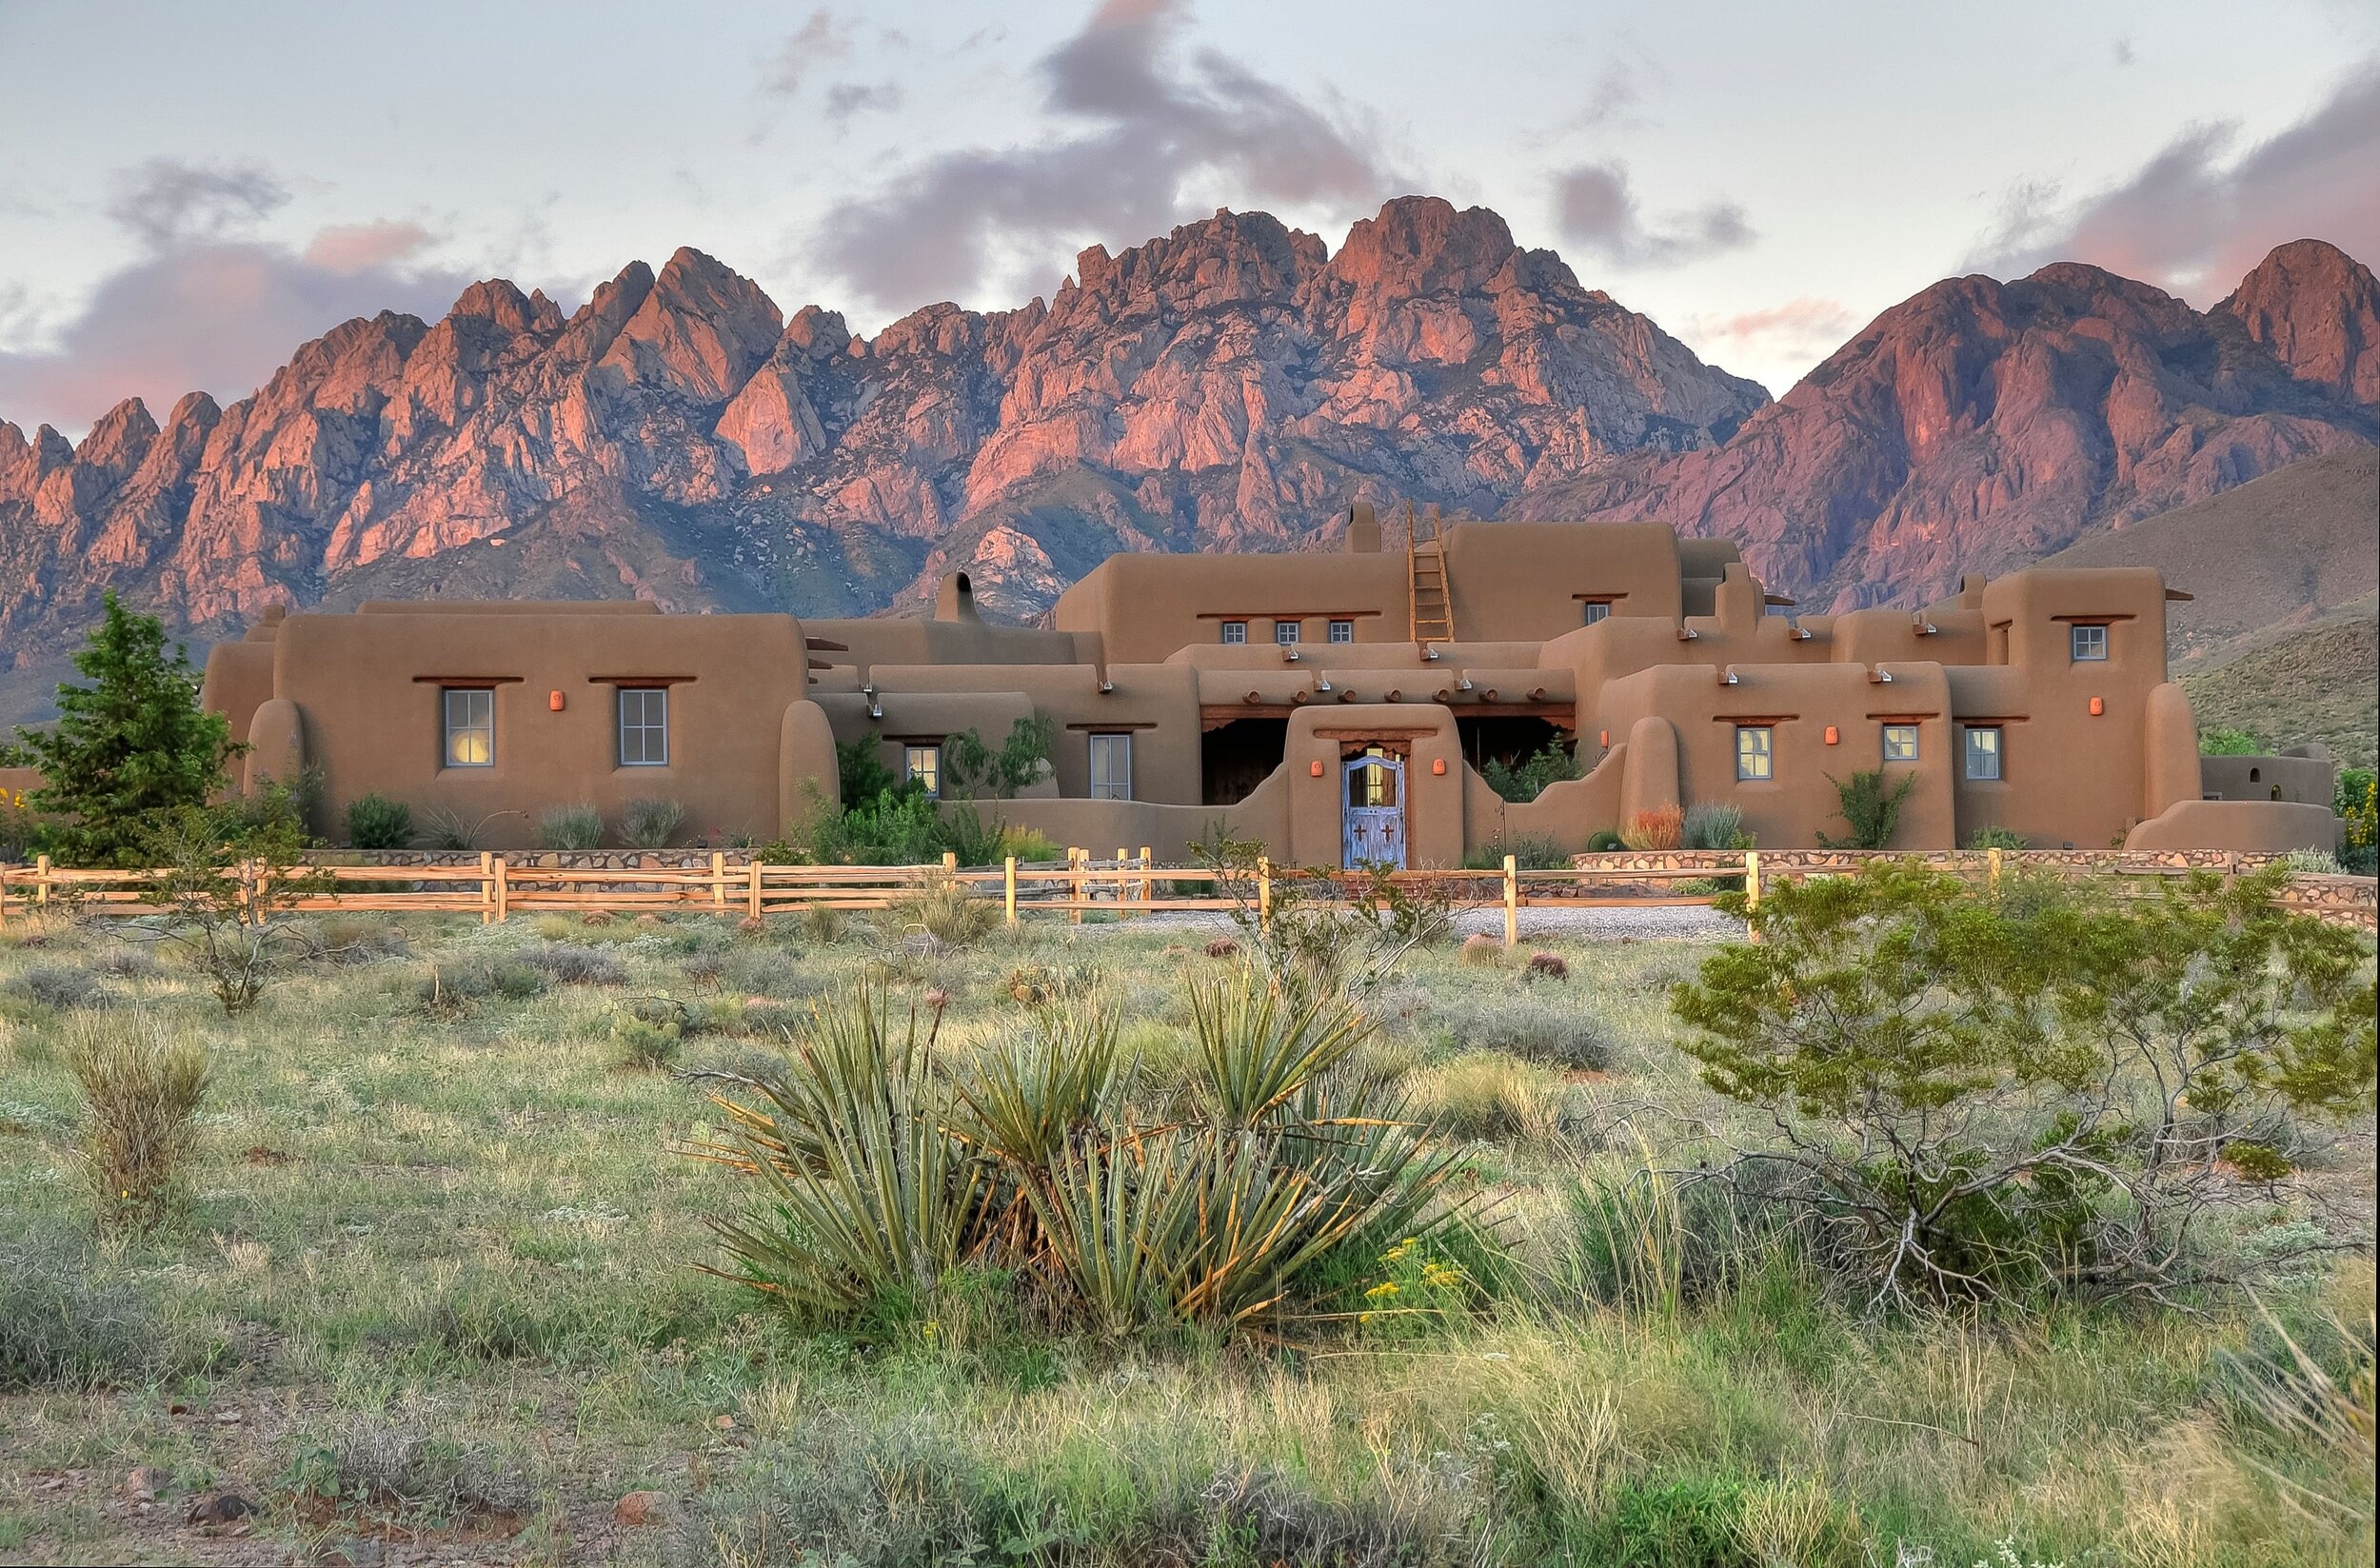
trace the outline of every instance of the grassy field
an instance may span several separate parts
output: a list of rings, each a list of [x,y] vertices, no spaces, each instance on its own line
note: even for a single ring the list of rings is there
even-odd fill
[[[1098,975],[1150,1073],[1187,1051],[1182,975],[1219,967],[1202,939],[1061,927],[928,958],[872,931],[750,933],[701,919],[590,927],[550,919],[343,929],[351,963],[313,963],[228,1022],[190,977],[98,928],[10,926],[0,981],[0,1561],[1148,1562],[2161,1565],[2369,1562],[2371,1553],[2370,1449],[2275,1431],[2248,1397],[2288,1327],[2319,1360],[2370,1321],[2368,1252],[2267,1286],[2183,1310],[2098,1308],[1965,1319],[1868,1320],[1783,1246],[1682,1260],[1687,1287],[1649,1300],[1597,1290],[1577,1260],[1601,1243],[1577,1198],[1659,1162],[1693,1163],[1732,1116],[1670,1043],[1665,989],[1712,949],[1690,942],[1555,942],[1567,980],[1426,949],[1385,989],[1365,1071],[1404,1082],[1458,1140],[1489,1235],[1437,1259],[1379,1262],[1381,1280],[1433,1261],[1502,1281],[1419,1320],[1319,1321],[1286,1347],[1179,1336],[1121,1343],[1050,1330],[1005,1277],[954,1278],[930,1305],[813,1333],[701,1265],[722,1260],[704,1220],[741,1201],[730,1173],[672,1152],[719,1119],[698,1085],[622,1063],[621,1011],[664,992],[693,1009],[681,1065],[734,1067],[768,1051],[812,999],[872,977],[902,1005],[944,991],[952,1049],[1022,1025],[1015,971]],[[81,1101],[65,1054],[73,1009],[145,1010],[210,1043],[216,1068],[185,1212],[147,1238],[98,1242],[75,1153]],[[1652,1199],[1618,1243],[1656,1263],[1685,1246],[1674,1210]],[[2309,1178],[2370,1196],[2371,1142],[2363,1126]],[[188,1524],[192,1504],[228,1490],[261,1510],[233,1523]],[[2259,1223],[2304,1224],[2286,1185]],[[534,986],[501,959],[545,952]]]

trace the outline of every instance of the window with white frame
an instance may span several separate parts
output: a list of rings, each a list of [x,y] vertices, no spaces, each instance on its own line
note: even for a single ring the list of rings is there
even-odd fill
[[[1612,612],[1612,605],[1608,601],[1589,600],[1583,603],[1583,617],[1582,624],[1590,625],[1608,619]]]
[[[1354,642],[1354,621],[1346,619],[1333,619],[1328,622],[1327,640],[1332,645],[1348,645]]]
[[[1276,620],[1274,627],[1275,640],[1278,645],[1290,646],[1298,645],[1301,639],[1302,624],[1295,620]]]
[[[1976,725],[1965,729],[1965,777],[1971,781],[1998,781],[2004,777],[2003,732],[1998,725]]]
[[[1129,733],[1095,734],[1089,735],[1090,798],[1127,801],[1132,800],[1132,737]]]
[[[2108,626],[2097,624],[2076,624],[2070,628],[2070,644],[2071,657],[2073,662],[2103,662],[2109,658]]]
[[[443,759],[446,767],[485,767],[493,765],[493,690],[486,687],[451,688],[443,689]]]
[[[1882,759],[1887,762],[1914,762],[1919,757],[1918,725],[1912,724],[1887,724],[1882,728]]]
[[[621,687],[618,693],[618,762],[621,766],[665,766],[669,762],[668,724],[668,691],[666,687]]]
[[[1227,620],[1220,624],[1220,642],[1225,645],[1241,645],[1247,643],[1247,622]]]
[[[1767,725],[1739,725],[1736,729],[1736,768],[1739,781],[1768,781],[1774,777],[1774,729]]]
[[[942,746],[934,744],[911,744],[904,745],[904,777],[921,784],[927,798],[940,799]]]

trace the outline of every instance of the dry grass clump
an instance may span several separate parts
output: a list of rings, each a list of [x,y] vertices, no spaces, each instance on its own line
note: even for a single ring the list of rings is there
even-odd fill
[[[1525,973],[1530,978],[1541,978],[1563,982],[1569,980],[1569,967],[1566,960],[1558,954],[1548,951],[1538,951],[1532,954],[1525,966]]]
[[[1544,1070],[1496,1051],[1475,1051],[1458,1057],[1420,1076],[1418,1099],[1433,1125],[1444,1135],[1463,1140],[1526,1141],[1545,1139],[1554,1131],[1560,1105],[1560,1085]]]
[[[520,948],[516,956],[518,962],[541,972],[555,982],[595,985],[614,985],[626,983],[629,972],[618,958],[595,946],[561,943]]]
[[[9,982],[8,993],[13,996],[62,1011],[108,1006],[113,1000],[92,972],[76,965],[50,964],[29,969]]]
[[[26,1236],[0,1239],[0,1393],[41,1388],[76,1392],[143,1379],[172,1357],[171,1337],[148,1298],[123,1280],[105,1277],[83,1241],[63,1231],[42,1229]]]
[[[1505,950],[1499,940],[1485,933],[1474,933],[1464,939],[1458,951],[1458,961],[1464,965],[1479,967],[1497,967],[1504,962]]]
[[[843,910],[832,904],[813,903],[803,908],[796,922],[796,928],[803,941],[819,945],[829,945],[842,942],[848,933],[850,923]]]
[[[967,884],[944,878],[935,878],[919,891],[893,903],[885,918],[890,928],[905,934],[921,933],[950,948],[965,947],[984,939],[1000,926],[1003,917],[1001,905],[989,899],[973,896]]]
[[[1512,993],[1461,998],[1459,1005],[1438,1009],[1439,1029],[1458,1046],[1477,1051],[1499,1052],[1534,1063],[1563,1070],[1601,1071],[1612,1065],[1613,1048],[1598,1023],[1575,1002],[1556,995],[1521,990]]]
[[[195,1114],[212,1078],[206,1045],[188,1035],[169,1034],[153,1017],[77,1014],[69,1028],[69,1062],[85,1103],[82,1162],[94,1193],[103,1224],[144,1229],[164,1218],[178,1196],[181,1174],[196,1142]]]
[[[433,1018],[451,1019],[468,1014],[484,1002],[504,1001],[525,1001],[544,993],[547,986],[546,972],[517,957],[479,953],[441,958],[433,963],[416,989],[417,1009]]]
[[[410,956],[410,942],[404,929],[385,919],[363,915],[332,915],[322,918],[310,930],[312,942],[322,956],[337,963],[359,964]]]
[[[418,1405],[390,1414],[349,1417],[312,1444],[303,1488],[314,1496],[393,1514],[420,1513],[445,1520],[520,1517],[533,1506],[536,1493],[523,1463],[495,1444],[456,1436],[457,1424],[452,1416]]]

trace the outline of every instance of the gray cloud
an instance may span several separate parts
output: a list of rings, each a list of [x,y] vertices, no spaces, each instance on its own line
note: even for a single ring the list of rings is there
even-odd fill
[[[78,431],[126,396],[140,395],[159,417],[186,391],[206,390],[228,402],[260,386],[299,344],[351,317],[393,309],[435,318],[471,279],[421,259],[434,238],[416,224],[387,221],[323,228],[303,248],[244,232],[286,199],[279,185],[261,170],[205,170],[160,160],[126,176],[109,211],[144,247],[141,256],[104,278],[72,316],[48,332],[38,347],[0,353],[0,418]]]
[[[2240,129],[2234,121],[2189,126],[2129,179],[2071,202],[2053,182],[2033,182],[2011,189],[1993,229],[1979,240],[1966,267],[2004,277],[2021,275],[2052,261],[2078,259],[2207,303],[2228,290],[2273,247],[2305,236],[2328,240],[2369,264],[2380,256],[2380,57],[2359,65],[2329,99],[2297,124],[2239,152]]]
[[[1084,128],[1020,148],[965,149],[936,155],[905,170],[876,194],[837,205],[819,227],[818,256],[862,295],[883,305],[964,295],[982,286],[1005,260],[1085,236],[1149,235],[1193,214],[1190,187],[1202,178],[1228,188],[1233,201],[1356,204],[1378,200],[1397,185],[1361,129],[1211,50],[1183,60],[1177,45],[1187,16],[1181,0],[1105,0],[1082,30],[1037,64],[1045,112]]]
[[[829,88],[824,97],[823,115],[830,124],[842,125],[863,111],[891,111],[900,108],[903,101],[902,91],[896,82],[874,83],[840,82]]]
[[[854,25],[823,8],[814,11],[795,32],[788,36],[766,66],[762,89],[772,95],[792,96],[798,93],[812,71],[822,65],[849,58],[854,41]]]
[[[1555,174],[1555,194],[1557,225],[1566,243],[1621,268],[1674,265],[1750,246],[1757,239],[1738,203],[1721,201],[1693,211],[1666,215],[1657,226],[1647,225],[1632,189],[1628,172],[1622,164],[1580,165]]]

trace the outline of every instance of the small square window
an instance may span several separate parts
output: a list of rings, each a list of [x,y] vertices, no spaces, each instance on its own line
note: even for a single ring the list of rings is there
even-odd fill
[[[1223,621],[1220,625],[1220,642],[1225,645],[1241,645],[1247,642],[1247,623],[1243,621]]]
[[[2002,731],[1999,726],[1970,726],[1965,732],[1965,777],[1972,781],[1999,781],[2003,776]]]
[[[1882,731],[1882,759],[1887,762],[1913,762],[1918,759],[1918,726],[1914,724],[1885,724]]]
[[[1335,645],[1348,645],[1354,642],[1354,624],[1352,620],[1335,619],[1328,622],[1327,638],[1329,643]]]
[[[1583,624],[1590,625],[1608,619],[1612,611],[1612,605],[1609,602],[1589,600],[1583,604]]]
[[[1738,781],[1768,781],[1774,777],[1773,728],[1765,725],[1743,725],[1736,728],[1736,761]]]
[[[623,687],[618,694],[618,760],[621,766],[665,766],[669,761],[667,724],[668,690],[664,687]]]
[[[1275,622],[1274,632],[1277,645],[1287,646],[1299,645],[1301,638],[1301,623],[1294,620],[1280,620]]]
[[[2105,661],[2108,657],[2108,627],[2103,625],[2074,625],[2070,629],[2071,657],[2073,662]]]
[[[920,784],[927,798],[940,799],[940,777],[941,746],[937,744],[909,744],[904,747],[904,773],[906,779]]]
[[[1128,733],[1115,734],[1093,734],[1089,736],[1090,798],[1125,801],[1132,800],[1132,736]]]
[[[493,690],[486,688],[445,688],[443,692],[443,755],[446,767],[486,767],[493,765]]]

